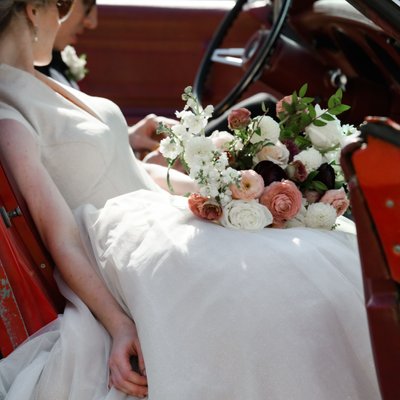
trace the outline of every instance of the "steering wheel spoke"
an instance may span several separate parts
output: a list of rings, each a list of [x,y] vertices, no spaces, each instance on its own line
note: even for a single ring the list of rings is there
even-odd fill
[[[244,63],[243,58],[245,54],[245,48],[218,48],[220,49],[215,49],[212,55],[211,60],[212,62],[217,63],[234,66],[235,67],[242,67]]]
[[[242,76],[236,84],[218,104],[214,105],[214,118],[219,116],[236,102],[244,92],[260,75],[272,52],[279,37],[289,11],[292,0],[272,0],[264,3],[263,7],[271,7],[272,19],[272,25],[269,30],[260,29],[251,44],[244,48],[224,48],[222,44],[238,15],[245,10],[249,0],[237,0],[233,8],[228,12],[215,33],[207,49],[196,75],[192,90],[202,104],[203,92],[205,92],[205,85],[213,65],[222,64],[237,67],[243,70]]]

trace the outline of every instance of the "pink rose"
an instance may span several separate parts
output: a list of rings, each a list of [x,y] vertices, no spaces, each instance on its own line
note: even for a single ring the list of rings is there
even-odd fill
[[[231,192],[234,199],[246,200],[250,200],[259,198],[262,193],[264,189],[264,181],[261,175],[253,170],[244,170],[240,172],[241,178],[239,186],[233,184],[230,187]]]
[[[197,216],[201,218],[214,221],[219,219],[222,215],[222,208],[215,200],[204,197],[197,193],[194,193],[189,196],[188,201],[188,205],[190,210]]]
[[[292,96],[290,95],[284,97],[276,103],[276,114],[279,118],[279,114],[282,113],[286,113],[283,103],[290,104],[291,104],[292,100]]]
[[[248,109],[244,108],[238,108],[240,109],[235,109],[231,111],[228,117],[228,124],[229,128],[233,130],[238,129],[242,129],[247,127],[251,120],[250,115],[252,114],[251,113]]]
[[[295,216],[300,210],[302,203],[302,194],[295,184],[289,180],[285,180],[278,182],[273,182],[265,188],[259,200],[261,204],[262,204],[268,208],[272,214],[274,219],[274,226],[278,227],[282,227],[285,221],[289,220]]]
[[[350,203],[350,202],[343,188],[340,189],[334,189],[326,191],[325,193],[320,200],[320,202],[331,205],[335,208],[338,217],[344,214],[348,207]]]

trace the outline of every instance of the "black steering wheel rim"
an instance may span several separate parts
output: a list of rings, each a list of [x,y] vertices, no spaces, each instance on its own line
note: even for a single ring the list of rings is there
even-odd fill
[[[280,8],[279,13],[267,37],[263,39],[253,60],[239,81],[221,101],[214,106],[213,118],[216,118],[233,105],[235,102],[258,76],[261,72],[274,47],[284,25],[292,0],[282,0],[282,5]],[[222,42],[232,24],[242,10],[244,5],[249,0],[237,0],[235,5],[225,16],[214,34],[210,43],[201,62],[194,81],[193,88],[193,92],[202,105],[203,100],[203,94],[206,80],[211,68],[213,54]]]

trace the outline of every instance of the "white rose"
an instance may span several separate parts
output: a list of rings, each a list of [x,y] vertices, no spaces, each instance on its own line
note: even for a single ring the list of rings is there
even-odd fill
[[[271,161],[283,168],[287,166],[290,154],[288,150],[284,144],[279,141],[274,145],[268,145],[263,147],[255,156],[253,161],[256,165],[258,162],[266,160]]]
[[[332,229],[336,221],[337,215],[335,208],[329,204],[327,204],[320,202],[315,202],[317,203],[310,204],[306,212],[304,220],[307,227],[313,228],[326,229]]]
[[[223,209],[223,215],[221,219],[221,224],[228,228],[250,230],[259,230],[273,223],[273,217],[270,211],[256,200],[249,201],[239,200],[231,200]]]
[[[335,119],[332,121],[323,121],[327,124],[323,126],[318,126],[311,124],[305,128],[305,133],[309,138],[311,142],[315,148],[323,151],[331,149],[340,144],[341,139],[343,135],[341,126],[339,121],[335,116],[331,116]],[[316,105],[315,108],[317,116],[322,115],[326,110],[321,109],[319,105]]]
[[[268,116],[255,117],[252,127],[254,129],[257,125],[260,129],[260,135],[254,133],[249,141],[253,144],[263,141],[267,141],[274,144],[278,141],[280,134],[280,128],[278,123],[274,119]]]
[[[323,160],[321,153],[317,150],[315,148],[311,147],[311,148],[302,151],[298,154],[294,156],[294,161],[298,160],[302,162],[306,169],[307,173],[309,173],[319,168],[320,165],[322,164]]]

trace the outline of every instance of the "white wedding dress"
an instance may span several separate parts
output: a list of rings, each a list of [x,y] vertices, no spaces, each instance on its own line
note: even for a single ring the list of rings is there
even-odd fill
[[[136,322],[145,360],[151,400],[380,400],[369,340],[356,242],[352,223],[344,219],[336,231],[296,228],[284,230],[266,229],[259,232],[234,231],[197,219],[188,210],[185,199],[158,190],[128,149],[126,125],[118,109],[110,102],[51,84],[60,93],[55,93],[49,86],[21,71],[2,65],[0,69],[0,117],[17,119],[26,125],[36,137],[43,154],[43,161],[75,214],[90,255],[113,294]],[[110,344],[109,336],[81,301],[59,280],[61,290],[70,301],[63,315],[21,346],[0,364],[0,398],[11,400],[121,400],[128,397],[113,389],[109,392],[107,360]],[[22,92],[12,108],[3,100]],[[23,94],[27,90],[36,95],[27,100]],[[86,103],[89,112],[83,111],[79,106]]]

